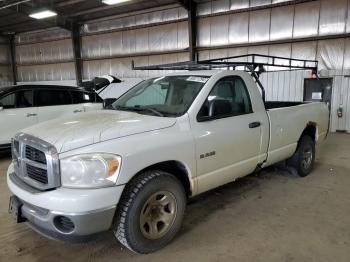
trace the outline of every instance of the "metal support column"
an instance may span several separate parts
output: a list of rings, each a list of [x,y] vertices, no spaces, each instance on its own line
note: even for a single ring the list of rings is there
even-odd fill
[[[197,3],[192,0],[188,0],[187,5],[188,9],[188,21],[189,41],[189,55],[190,61],[196,61],[196,55],[197,35],[197,19],[196,15],[197,11]]]
[[[72,27],[72,37],[73,49],[75,68],[76,78],[76,82],[78,86],[82,84],[83,64],[81,52],[81,45],[82,45],[81,41],[81,37],[80,32],[81,26],[77,24],[74,24]]]
[[[17,73],[16,56],[15,36],[14,34],[9,36],[10,52],[10,56],[13,80],[13,84],[16,85],[17,85],[17,78],[18,80]]]

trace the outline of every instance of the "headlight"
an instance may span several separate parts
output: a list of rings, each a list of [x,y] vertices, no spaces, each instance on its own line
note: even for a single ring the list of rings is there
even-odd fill
[[[65,158],[60,161],[61,179],[62,186],[68,187],[81,188],[94,188],[112,186],[115,184],[118,176],[121,164],[121,157],[116,155],[111,154],[99,153],[93,154],[85,154],[77,155]]]

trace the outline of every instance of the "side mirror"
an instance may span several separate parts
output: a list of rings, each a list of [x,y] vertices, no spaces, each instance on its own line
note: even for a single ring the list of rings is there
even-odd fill
[[[232,114],[232,107],[231,103],[227,100],[223,99],[217,99],[217,98],[207,102],[207,105],[203,106],[201,111],[197,117],[197,121],[200,122],[208,121],[223,117],[228,116]]]
[[[209,118],[216,118],[218,117],[230,115],[232,112],[232,107],[231,103],[227,100],[223,99],[214,99],[209,102]]]
[[[118,99],[114,98],[106,98],[108,99],[104,99],[103,104],[103,108],[106,109],[112,109],[112,104]]]

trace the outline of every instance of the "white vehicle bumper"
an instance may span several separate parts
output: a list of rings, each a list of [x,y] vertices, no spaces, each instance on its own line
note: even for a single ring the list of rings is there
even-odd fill
[[[60,188],[49,191],[38,191],[28,186],[14,174],[13,166],[11,164],[7,173],[7,180],[8,186],[13,196],[19,203],[19,211],[23,219],[35,230],[48,237],[65,241],[74,242],[80,242],[89,240],[99,233],[109,230],[112,224],[117,204],[125,186],[118,186],[106,188],[94,189],[74,189]]]

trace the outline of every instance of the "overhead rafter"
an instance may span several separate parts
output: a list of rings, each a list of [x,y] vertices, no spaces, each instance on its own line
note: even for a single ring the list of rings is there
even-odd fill
[[[76,4],[87,1],[85,0],[68,0],[57,4],[56,6],[59,7],[63,7]]]
[[[51,18],[43,20],[34,20],[33,18],[32,22],[26,22],[29,23],[38,24],[43,26],[46,27],[60,27],[70,31],[72,31],[73,20],[62,15],[58,12],[54,10],[57,14],[58,15],[53,18]],[[16,5],[8,8],[6,9],[9,10],[20,15],[27,17],[33,12],[33,9],[45,8],[45,7],[49,9],[54,9],[50,6],[43,6],[41,3],[40,5],[35,3],[35,1],[31,1],[31,6],[26,5],[26,2],[23,3],[19,2],[20,3]],[[8,27],[13,28],[21,24],[18,24],[14,23],[14,24]]]
[[[191,0],[178,0],[178,3],[182,6],[187,10],[190,10],[190,2],[194,2]]]

